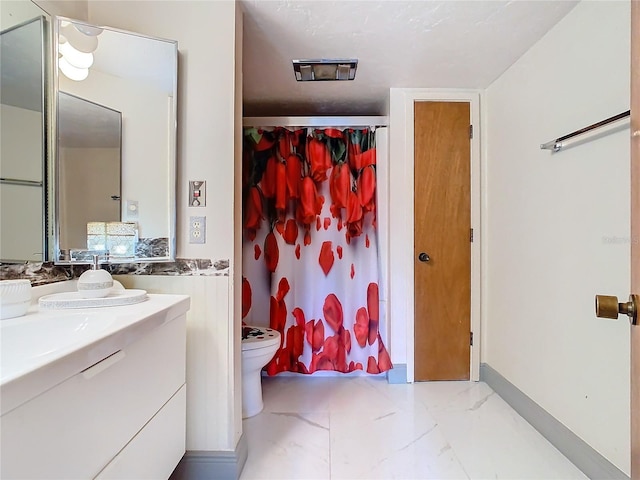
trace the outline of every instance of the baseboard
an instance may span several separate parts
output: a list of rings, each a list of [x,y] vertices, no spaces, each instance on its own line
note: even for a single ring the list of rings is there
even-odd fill
[[[590,479],[604,479],[629,480],[628,476],[546,411],[489,365],[482,362],[480,366],[480,380],[486,383],[497,393],[517,412],[535,428],[552,444]]]
[[[388,370],[387,375],[387,380],[389,384],[407,384],[407,364],[394,364],[392,369]]]
[[[242,434],[234,451],[187,451],[178,465],[172,474],[169,480],[237,480],[240,476],[248,455],[248,448],[246,437]]]
[[[371,374],[361,370],[356,370],[352,372],[345,373],[332,370],[320,370],[316,371],[311,374],[306,374],[295,372],[286,371],[280,372],[273,376],[271,376],[263,369],[260,375],[265,378],[284,377],[307,378],[309,379],[327,377],[343,378],[364,377],[385,377],[387,373]]]

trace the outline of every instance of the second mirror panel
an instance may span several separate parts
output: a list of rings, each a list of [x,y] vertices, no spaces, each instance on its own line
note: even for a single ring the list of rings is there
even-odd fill
[[[0,263],[44,260],[45,245],[44,228],[44,199],[45,179],[44,175],[45,149],[45,64],[44,59],[46,20],[31,2],[11,2],[1,1],[0,6],[0,126]]]

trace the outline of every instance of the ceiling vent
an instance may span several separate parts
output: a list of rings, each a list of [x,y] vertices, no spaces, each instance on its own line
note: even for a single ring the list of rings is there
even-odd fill
[[[331,81],[354,80],[358,62],[358,59],[305,59],[301,60],[292,60],[296,81]]]

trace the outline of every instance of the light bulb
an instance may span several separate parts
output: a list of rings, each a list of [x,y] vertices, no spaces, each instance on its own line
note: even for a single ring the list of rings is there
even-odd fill
[[[93,53],[84,53],[77,50],[69,43],[67,42],[59,45],[59,51],[68,62],[73,66],[80,69],[84,69],[89,68],[93,64],[94,58]]]
[[[70,79],[76,81],[82,81],[88,77],[89,71],[86,67],[85,69],[75,67],[68,62],[64,57],[58,59],[58,61],[60,70]]]
[[[98,45],[98,40],[97,36],[89,36],[84,34],[77,30],[73,23],[67,26],[62,28],[61,32],[66,38],[68,42],[81,52],[88,53],[95,51]]]
[[[86,25],[78,23],[74,24],[75,28],[82,33],[89,36],[96,36],[100,35],[103,31],[104,30],[103,28],[91,25]]]

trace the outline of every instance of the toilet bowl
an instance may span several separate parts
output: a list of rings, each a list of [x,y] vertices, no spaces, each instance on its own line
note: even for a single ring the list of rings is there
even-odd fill
[[[263,408],[261,381],[261,370],[274,356],[280,346],[280,332],[267,327],[243,326],[242,331],[242,402],[243,418],[247,418],[255,415],[261,412]]]

